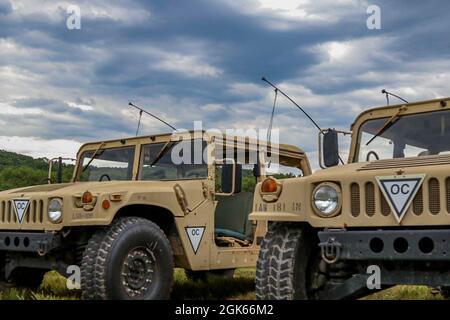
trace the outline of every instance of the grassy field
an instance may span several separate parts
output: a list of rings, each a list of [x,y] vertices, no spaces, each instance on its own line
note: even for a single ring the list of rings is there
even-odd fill
[[[175,270],[175,281],[172,294],[172,300],[255,300],[254,287],[254,269],[238,269],[233,280],[221,279],[211,279],[207,281],[191,281],[186,278],[182,270]],[[11,289],[8,291],[0,293],[0,300],[23,300],[27,299],[38,300],[75,300],[80,299],[80,293],[76,291],[69,291],[66,287],[66,279],[53,272],[49,272],[46,276],[40,289],[35,292],[24,290]],[[435,300],[444,298],[439,294],[433,294],[430,288],[419,286],[398,286],[382,291],[363,298],[367,300],[418,300],[431,299]]]
[[[191,281],[186,278],[183,270],[177,269],[175,272],[175,280],[171,298],[175,300],[220,300],[227,299],[248,300],[255,299],[254,290],[254,270],[250,269],[241,269],[237,271],[233,280],[223,279],[218,278],[205,281]],[[27,290],[10,289],[0,293],[0,300],[23,300],[27,299],[40,300],[75,300],[80,299],[80,292],[68,290],[66,286],[66,280],[58,274],[54,272],[49,272],[46,275],[40,289],[34,292]]]

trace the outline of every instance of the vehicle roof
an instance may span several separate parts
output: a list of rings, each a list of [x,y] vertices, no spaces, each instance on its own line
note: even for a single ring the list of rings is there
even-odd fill
[[[247,137],[222,134],[205,131],[185,131],[183,132],[174,132],[140,136],[117,139],[95,141],[86,143],[81,146],[80,149],[85,149],[91,146],[94,148],[102,143],[112,143],[125,141],[130,144],[134,141],[139,142],[137,141],[145,140],[147,144],[148,141],[167,140],[175,136],[193,139],[199,138],[204,134],[211,138],[215,139],[216,141],[219,139],[227,143],[233,141],[237,142],[237,145],[243,147],[248,143],[248,149],[252,145],[268,144],[266,140],[259,140]],[[294,156],[304,156],[305,152],[299,147],[287,144],[277,144],[271,143],[269,148],[273,150],[277,149],[281,152],[286,153],[290,153]]]

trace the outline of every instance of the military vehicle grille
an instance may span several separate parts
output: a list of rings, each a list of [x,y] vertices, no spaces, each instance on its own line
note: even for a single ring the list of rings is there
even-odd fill
[[[425,180],[423,184],[419,189],[409,209],[417,216],[427,213],[433,215],[438,215],[444,210],[450,214],[450,177],[443,181],[433,177]],[[377,183],[373,181],[363,183],[351,183],[349,187],[349,202],[350,212],[352,216],[357,217],[363,214],[367,216],[372,217],[378,214],[383,216],[387,216],[391,214],[391,210]]]
[[[43,200],[30,200],[29,207],[22,221],[22,225],[41,224],[44,222],[44,211],[45,205]],[[0,201],[0,224],[17,224],[18,222],[17,216],[14,209],[12,200],[8,201]]]

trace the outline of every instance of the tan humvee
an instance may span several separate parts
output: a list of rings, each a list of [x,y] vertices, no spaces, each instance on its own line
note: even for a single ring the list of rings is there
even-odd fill
[[[197,132],[183,132],[85,144],[79,150],[72,183],[35,186],[0,192],[0,280],[11,285],[39,286],[45,272],[52,269],[64,274],[76,275],[76,266],[80,267],[82,293],[85,299],[164,299],[170,296],[174,267],[185,268],[190,278],[202,278],[208,273],[231,276],[235,268],[255,266],[260,244],[268,226],[263,222],[252,223],[248,218],[252,208],[254,184],[265,177],[262,157],[256,140]],[[281,145],[267,149],[279,156],[280,164],[301,169],[305,175],[311,171],[304,152],[293,146]],[[238,153],[247,157],[251,151],[256,152],[258,161],[246,170],[244,164],[239,164]],[[178,163],[174,162],[173,154],[184,157],[190,160]],[[242,187],[243,179],[254,180],[253,187]],[[218,152],[231,147],[231,153]]]
[[[253,213],[249,217],[256,222],[269,221],[269,230],[262,244],[257,266],[257,298],[262,299],[328,299],[357,298],[379,289],[399,284],[418,284],[441,288],[444,294],[449,293],[450,283],[450,98],[442,99],[377,108],[366,111],[358,116],[351,128],[351,142],[348,164],[340,165],[337,143],[337,130],[326,130],[320,140],[320,165],[329,167],[302,178],[287,179],[281,182],[269,177],[256,187]]]

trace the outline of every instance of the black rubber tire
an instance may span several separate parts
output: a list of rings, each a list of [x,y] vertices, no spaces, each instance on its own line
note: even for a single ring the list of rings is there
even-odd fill
[[[441,287],[440,289],[440,293],[444,299],[449,300],[450,298],[450,287]]]
[[[256,271],[256,298],[259,300],[283,300],[308,299],[307,289],[308,264],[313,254],[313,246],[318,246],[312,235],[304,228],[298,224],[284,223],[272,223],[261,245]]]
[[[234,275],[235,269],[226,269],[222,270],[218,270],[200,271],[185,270],[185,273],[188,280],[195,281],[207,281],[210,279],[218,278],[219,279],[226,279],[230,280],[234,278]]]
[[[98,230],[90,239],[83,255],[81,270],[81,286],[83,299],[96,300],[157,300],[168,299],[172,288],[174,267],[172,250],[169,241],[163,231],[154,223],[148,220],[136,217],[123,217],[113,221],[111,226]],[[153,257],[154,261],[151,283],[143,289],[147,290],[138,296],[130,296],[127,292],[122,280],[122,271],[126,257],[137,248],[142,248]]]

